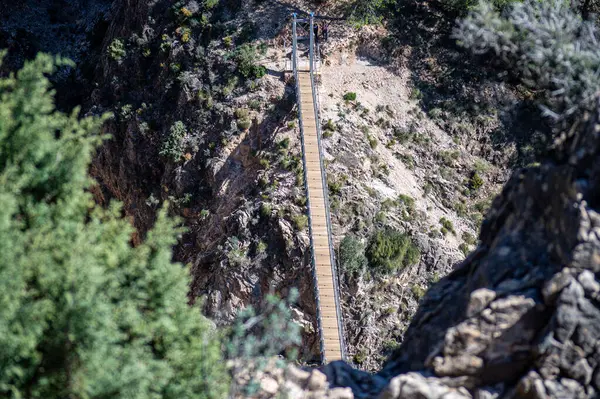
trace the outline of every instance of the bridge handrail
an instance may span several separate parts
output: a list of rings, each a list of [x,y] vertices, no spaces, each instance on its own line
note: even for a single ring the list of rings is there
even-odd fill
[[[326,173],[323,161],[324,158],[323,153],[321,139],[321,123],[319,115],[319,103],[317,93],[318,88],[315,82],[314,71],[315,61],[314,50],[315,46],[314,27],[314,13],[310,13],[310,41],[309,50],[310,58],[309,62],[310,68],[310,76],[311,82],[317,133],[317,140],[321,170],[322,185],[325,207],[326,221],[330,256],[333,280],[337,321],[339,333],[341,355],[343,360],[347,360],[346,355],[345,335],[344,332],[340,302],[340,297],[339,284],[336,264],[335,253],[333,245],[331,220],[330,216],[328,192],[328,187],[326,179]]]

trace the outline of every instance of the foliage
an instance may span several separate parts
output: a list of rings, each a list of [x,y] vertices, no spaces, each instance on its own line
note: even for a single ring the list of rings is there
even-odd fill
[[[372,236],[366,252],[370,268],[376,275],[386,275],[394,273],[405,267],[418,262],[420,254],[416,247],[409,236],[393,229],[388,228],[377,232]]]
[[[187,133],[187,129],[182,121],[176,121],[171,127],[169,133],[167,137],[163,143],[161,149],[159,153],[164,156],[174,161],[178,161],[182,159],[184,148],[184,139]]]
[[[377,147],[378,143],[377,139],[373,136],[369,134],[366,135],[366,136],[369,143],[371,149],[375,149]]]
[[[265,67],[258,65],[257,52],[255,47],[247,43],[245,43],[237,48],[234,53],[234,58],[236,62],[238,71],[244,78],[255,79],[263,77],[266,73]]]
[[[292,217],[294,224],[298,230],[303,231],[308,225],[308,217],[305,215],[296,215]]]
[[[365,255],[365,246],[355,235],[347,235],[341,242],[339,248],[339,261],[341,269],[348,275],[351,276],[360,275],[365,271],[368,261]]]
[[[354,92],[348,92],[344,94],[343,99],[346,101],[356,101],[357,97],[357,94]]]
[[[502,14],[495,10],[492,4],[482,1],[454,31],[454,37],[458,39],[460,44],[477,54],[493,53],[505,68],[518,76],[523,84],[530,89],[542,91],[539,99],[546,115],[557,118],[574,114],[584,106],[590,104],[600,87],[600,75],[597,71],[600,60],[600,48],[597,43],[598,32],[594,22],[584,21],[565,1],[559,0],[538,1],[534,0],[513,4]]]
[[[460,244],[458,248],[464,255],[465,256],[467,256],[469,254],[470,248],[469,250],[469,245],[463,242],[463,243]]]
[[[477,243],[477,239],[471,234],[470,233],[465,231],[464,233],[463,231],[462,237],[463,241],[468,245],[474,245]]]
[[[239,392],[251,396],[256,395],[260,385],[259,380],[260,374],[268,364],[269,360],[275,356],[282,355],[289,360],[295,360],[297,356],[297,346],[301,344],[300,326],[294,322],[291,307],[298,299],[298,293],[297,289],[292,289],[287,299],[283,300],[274,295],[269,294],[261,305],[259,311],[250,306],[240,311],[227,335],[225,349],[228,359],[234,360],[233,375],[239,374],[242,370],[250,375],[250,381],[244,386],[233,386],[230,392],[230,397],[238,397],[234,394]],[[283,367],[284,362],[280,360],[278,366]]]
[[[411,291],[413,295],[417,301],[419,300],[425,295],[426,291],[421,285],[414,283],[411,287]]]
[[[236,122],[237,126],[240,130],[246,130],[250,128],[252,124],[251,120],[249,119],[241,119]]]
[[[246,108],[237,108],[234,113],[237,121],[236,124],[240,130],[246,130],[250,128],[252,123],[250,119],[250,113],[248,109]]]
[[[272,207],[269,203],[263,202],[260,207],[260,215],[265,218],[269,218],[271,216],[272,212]]]
[[[358,28],[365,25],[378,24],[381,22],[386,13],[388,6],[394,5],[395,2],[391,0],[356,0],[350,3],[350,7],[349,20],[351,24]]]
[[[398,201],[397,201],[400,206],[401,204],[403,208],[402,210],[404,219],[407,219],[414,216],[415,214],[416,209],[415,204],[415,200],[411,196],[403,194],[398,195]]]
[[[444,217],[441,217],[439,221],[439,222],[442,226],[441,232],[445,235],[449,232],[450,232],[455,235],[456,233],[452,222],[448,219]]]
[[[247,245],[234,236],[227,238],[224,249],[227,259],[230,265],[237,267],[245,266],[249,264],[250,260],[248,257],[248,250]]]
[[[277,146],[281,149],[288,149],[290,144],[290,140],[288,136],[277,143]]]
[[[326,131],[330,131],[332,132],[336,130],[336,126],[332,119],[328,119],[327,123],[323,126],[323,129]]]
[[[0,79],[0,254],[0,396],[10,398],[209,398],[225,396],[227,381],[219,344],[210,323],[197,310],[187,306],[188,275],[184,268],[171,262],[171,246],[176,243],[176,229],[163,208],[144,243],[134,248],[130,243],[134,231],[116,203],[106,210],[94,205],[89,189],[92,183],[87,173],[93,151],[100,142],[99,130],[104,118],[90,117],[79,119],[77,109],[68,116],[55,110],[52,93],[46,74],[52,73],[56,66],[71,64],[61,59],[39,54],[35,61],[27,62],[18,73]]]
[[[478,190],[483,186],[484,182],[483,178],[477,172],[473,172],[469,180],[469,188],[472,190]]]
[[[108,47],[108,51],[109,55],[112,59],[116,61],[120,61],[126,56],[126,52],[125,47],[123,41],[117,38],[115,38]]]
[[[259,240],[256,247],[256,251],[258,254],[262,254],[265,253],[268,247],[268,244],[261,240]]]
[[[419,100],[423,98],[423,95],[420,89],[418,88],[412,88],[411,91],[409,98],[413,100]]]

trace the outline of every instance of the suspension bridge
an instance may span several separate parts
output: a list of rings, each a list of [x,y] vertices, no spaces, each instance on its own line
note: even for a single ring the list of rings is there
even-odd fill
[[[315,30],[315,18],[312,12],[308,18],[299,18],[294,12],[292,31],[292,66],[296,87],[298,114],[302,146],[304,171],[304,180],[306,189],[312,264],[317,309],[316,310],[322,358],[323,363],[338,360],[346,360],[345,348],[338,279],[332,238],[327,184],[322,151],[318,88],[316,77],[320,63],[320,58]],[[298,36],[299,29],[304,35]]]

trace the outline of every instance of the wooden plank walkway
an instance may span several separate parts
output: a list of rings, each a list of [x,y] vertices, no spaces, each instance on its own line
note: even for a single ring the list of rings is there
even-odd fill
[[[324,175],[320,158],[317,123],[311,78],[308,66],[302,65],[298,70],[298,89],[300,93],[300,108],[302,119],[307,195],[309,199],[309,211],[311,223],[311,232],[317,284],[319,295],[319,321],[322,331],[322,340],[324,347],[324,360],[328,362],[336,360],[342,360],[342,347],[341,332],[337,321],[342,319],[337,312],[334,277],[332,263],[330,235],[329,235],[324,191],[328,187],[323,187]]]

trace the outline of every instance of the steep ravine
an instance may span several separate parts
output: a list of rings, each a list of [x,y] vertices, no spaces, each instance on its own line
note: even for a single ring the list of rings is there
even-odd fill
[[[92,190],[97,201],[105,205],[117,198],[139,233],[132,240],[138,243],[153,223],[157,209],[165,200],[187,229],[175,250],[175,258],[189,267],[193,278],[189,302],[202,301],[205,313],[220,325],[228,324],[242,306],[259,303],[267,291],[285,295],[292,286],[301,290],[295,314],[304,328],[303,359],[309,362],[318,358],[314,298],[308,255],[308,232],[302,215],[306,212],[301,172],[301,157],[292,83],[282,77],[289,41],[286,18],[294,11],[318,7],[307,1],[221,1],[211,10],[201,1],[131,0],[75,2],[47,0],[32,8],[27,1],[13,3],[1,24],[0,45],[10,49],[6,70],[38,51],[61,53],[77,61],[78,68],[64,70],[57,84],[59,105],[66,109],[82,102],[84,113],[112,112],[115,116],[104,127],[111,137],[100,149],[91,168],[98,185]],[[377,45],[390,33],[383,28],[352,29],[343,20],[331,24],[331,41],[322,49],[325,57],[321,84],[322,122],[335,127],[324,141],[328,179],[338,190],[331,195],[335,243],[352,233],[365,243],[373,232],[388,226],[409,234],[422,253],[417,263],[392,276],[377,280],[343,275],[344,313],[351,360],[365,370],[376,370],[401,341],[426,287],[446,275],[463,256],[465,234],[475,237],[482,211],[509,174],[505,168],[470,153],[472,140],[450,134],[440,119],[424,113],[410,85],[411,65],[403,62],[413,51],[410,45],[400,45],[392,54],[384,54]],[[475,167],[487,184],[477,192],[463,194]],[[51,15],[50,30],[30,23],[38,14]],[[490,83],[485,87],[500,97],[513,96],[508,89]],[[319,13],[337,15],[333,4],[318,5]],[[449,220],[456,231],[442,233],[441,218]],[[259,79],[251,65],[265,65],[267,74]],[[343,95],[350,91],[358,93],[357,101],[344,102]],[[68,17],[76,12],[83,16],[77,20]]]

